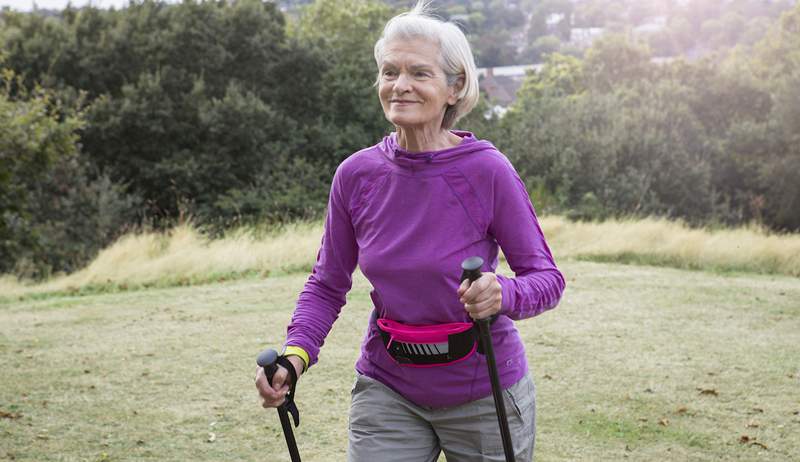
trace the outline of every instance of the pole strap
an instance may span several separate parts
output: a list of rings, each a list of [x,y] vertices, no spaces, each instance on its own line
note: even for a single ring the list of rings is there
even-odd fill
[[[285,409],[293,418],[295,427],[298,427],[300,422],[299,411],[294,400],[297,381],[298,377],[294,365],[288,360],[286,356],[279,356],[276,361],[276,363],[286,368],[290,376],[291,382],[289,393],[285,396],[285,401],[279,408]]]

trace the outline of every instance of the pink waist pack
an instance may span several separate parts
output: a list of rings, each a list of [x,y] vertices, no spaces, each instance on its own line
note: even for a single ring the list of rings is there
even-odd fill
[[[432,367],[453,364],[463,360],[475,353],[478,345],[476,332],[473,323],[460,322],[429,325],[410,325],[383,318],[377,318],[376,323],[387,351],[392,358],[400,365],[412,367]]]

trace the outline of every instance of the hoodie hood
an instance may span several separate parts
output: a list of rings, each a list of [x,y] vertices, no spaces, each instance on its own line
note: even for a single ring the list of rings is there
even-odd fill
[[[384,137],[380,145],[381,150],[390,162],[399,169],[415,172],[428,171],[432,172],[437,171],[459,158],[476,152],[495,148],[490,142],[477,139],[472,132],[451,130],[452,133],[462,138],[462,142],[458,145],[447,149],[432,151],[410,152],[400,147],[397,141],[397,133],[394,132]]]

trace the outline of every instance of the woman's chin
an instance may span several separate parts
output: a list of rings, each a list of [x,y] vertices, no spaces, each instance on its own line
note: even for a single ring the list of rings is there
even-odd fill
[[[416,129],[426,125],[426,121],[421,120],[415,117],[409,117],[405,115],[393,115],[387,118],[394,126],[403,129]]]

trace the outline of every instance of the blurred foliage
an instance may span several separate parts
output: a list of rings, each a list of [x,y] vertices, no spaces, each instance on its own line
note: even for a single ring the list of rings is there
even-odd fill
[[[54,272],[71,271],[78,268],[119,235],[136,214],[138,198],[125,192],[125,187],[114,183],[105,175],[96,175],[86,158],[80,154],[78,131],[84,124],[83,115],[76,107],[65,105],[53,91],[37,87],[29,91],[21,78],[9,69],[4,69],[0,78],[0,221],[0,272],[14,272],[20,276],[37,278],[46,277]]]
[[[654,215],[682,218],[691,223],[737,223],[757,221],[777,230],[800,230],[800,80],[800,4],[784,16],[752,52],[737,52],[690,63],[680,59],[666,64],[652,64],[649,49],[622,36],[609,35],[596,42],[582,60],[557,54],[550,55],[541,71],[528,76],[518,94],[518,99],[497,127],[499,147],[507,153],[532,188],[548,199],[548,209],[580,218],[598,218],[631,215]]]
[[[492,67],[543,62],[546,54],[558,51],[580,57],[588,46],[581,37],[587,28],[600,29],[604,33],[618,33],[634,36],[648,45],[655,56],[700,56],[713,52],[731,49],[739,45],[750,46],[763,38],[769,27],[784,12],[792,8],[795,0],[689,0],[682,2],[670,0],[437,0],[431,3],[439,15],[460,25],[467,35],[473,49],[478,67]],[[282,0],[281,4],[293,14],[301,12],[308,0]],[[417,0],[383,0],[397,9],[408,9]],[[349,8],[356,9],[364,2],[351,0]]]
[[[366,146],[374,144],[379,137],[391,129],[376,98],[377,90],[374,85],[378,74],[373,51],[374,44],[378,39],[385,23],[393,16],[393,10],[383,3],[360,0],[318,0],[302,11],[293,28],[293,35],[304,47],[315,50],[325,64],[324,68],[314,71],[317,79],[323,83],[320,94],[320,103],[317,107],[326,123],[336,128],[331,133],[330,167],[334,167],[349,154]]]

